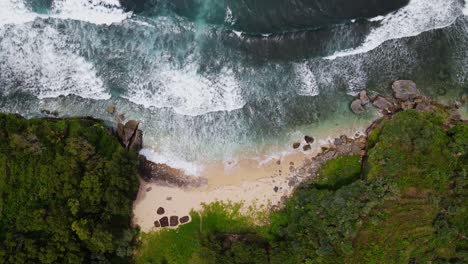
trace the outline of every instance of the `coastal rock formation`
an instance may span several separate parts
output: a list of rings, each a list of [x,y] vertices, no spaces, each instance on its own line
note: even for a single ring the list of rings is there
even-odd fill
[[[382,96],[378,95],[373,99],[372,104],[377,108],[381,110],[387,111],[394,105],[388,99]]]
[[[296,142],[297,143],[293,143],[293,148],[296,149],[300,147],[300,143]]]
[[[143,144],[143,135],[142,130],[138,129],[139,125],[139,122],[134,120],[129,120],[129,121],[124,124],[126,125],[124,125],[120,123],[117,125],[117,135],[121,142],[125,147],[126,149],[138,152],[142,148]]]
[[[351,104],[351,110],[356,114],[360,114],[364,112],[365,110],[363,106],[363,101],[362,103],[361,99],[355,99]]]
[[[190,187],[194,187],[194,188],[203,186],[207,184],[207,179],[205,178],[190,176],[186,175],[183,171],[176,169],[170,167],[164,164],[160,164],[152,162],[148,160],[144,156],[140,155],[139,160],[138,172],[142,179],[148,182],[155,182],[162,185],[167,186],[174,186],[186,188]]]
[[[362,105],[365,105],[369,103],[370,101],[370,99],[369,98],[366,90],[364,90],[359,93],[359,100],[360,100]]]
[[[397,80],[399,81],[395,81],[392,85],[393,94],[396,99],[404,101],[412,100],[420,96],[420,93],[416,85],[413,81],[407,80]]]
[[[307,134],[304,138],[305,142],[308,144],[312,144],[314,142],[314,138],[310,136],[307,136]]]

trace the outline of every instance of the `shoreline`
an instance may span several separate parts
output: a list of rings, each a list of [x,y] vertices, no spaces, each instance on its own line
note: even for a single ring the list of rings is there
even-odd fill
[[[217,201],[241,203],[244,211],[248,209],[267,211],[276,206],[281,206],[287,198],[299,184],[315,176],[321,166],[327,161],[342,155],[358,155],[362,157],[366,155],[366,146],[368,131],[382,120],[391,118],[394,113],[410,109],[426,112],[431,112],[438,103],[420,95],[417,89],[411,100],[402,99],[402,95],[397,94],[391,99],[378,95],[370,101],[364,102],[367,96],[354,99],[352,106],[356,102],[363,106],[370,103],[380,110],[380,116],[359,127],[340,127],[321,132],[327,137],[316,139],[309,151],[300,150],[304,146],[305,141],[301,140],[299,150],[289,151],[283,156],[266,155],[266,159],[262,155],[254,159],[250,158],[242,159],[232,165],[225,162],[218,162],[210,165],[202,172],[199,178],[206,179],[206,184],[197,187],[183,186],[166,186],[158,182],[141,182],[137,198],[133,205],[133,217],[132,222],[134,226],[139,226],[143,232],[148,232],[160,230],[159,221],[164,218],[188,216],[191,210],[197,211],[202,209],[202,203],[208,204]],[[457,100],[454,106],[449,106],[454,112],[450,118],[459,118],[467,106],[457,110],[462,104]],[[165,214],[158,214],[157,211],[160,207],[164,208]],[[176,228],[178,224],[169,226]],[[400,92],[398,85],[395,89]]]
[[[355,137],[364,137],[366,129],[375,121],[367,120],[357,125],[353,124],[347,127],[334,127],[319,134],[327,135],[327,138],[317,138],[308,152],[301,149],[306,144],[303,138],[301,142],[301,148],[295,149],[290,145],[289,150],[279,153],[268,153],[252,158],[245,158],[232,163],[221,161],[205,164],[204,169],[197,178],[206,179],[206,184],[202,186],[171,186],[157,182],[149,182],[141,180],[138,195],[133,206],[133,226],[138,225],[144,233],[162,229],[154,226],[154,222],[163,217],[169,217],[173,215],[180,217],[189,215],[190,211],[202,209],[202,203],[211,203],[217,201],[243,203],[243,210],[259,210],[266,211],[276,206],[280,206],[286,198],[290,196],[297,185],[308,178],[303,175],[307,174],[305,168],[312,165],[312,160],[324,152],[324,148],[331,148],[334,144],[334,139],[346,136],[351,143]],[[157,214],[158,207],[165,208],[165,213],[161,215]]]

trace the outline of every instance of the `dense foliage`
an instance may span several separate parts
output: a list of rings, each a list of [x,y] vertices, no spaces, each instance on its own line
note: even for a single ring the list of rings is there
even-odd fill
[[[208,205],[202,213],[192,213],[193,222],[178,229],[142,235],[142,244],[136,259],[138,263],[360,263],[468,263],[467,223],[468,169],[468,124],[460,122],[448,127],[449,115],[442,107],[433,114],[422,113],[412,110],[401,112],[377,126],[369,136],[367,156],[361,161],[359,156],[343,156],[328,162],[321,168],[317,178],[302,185],[287,202],[285,207],[269,215],[267,224],[256,225],[238,213],[232,213],[232,205]]]
[[[133,251],[133,242],[136,231],[130,227],[132,204],[138,189],[138,180],[136,176],[136,154],[125,151],[116,138],[109,133],[101,122],[81,119],[35,119],[27,120],[14,115],[0,114],[0,263],[120,263],[129,261]]]

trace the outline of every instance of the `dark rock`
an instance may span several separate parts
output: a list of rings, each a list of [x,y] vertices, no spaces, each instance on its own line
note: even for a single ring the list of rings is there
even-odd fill
[[[176,169],[172,168],[164,164],[160,164],[152,162],[148,160],[144,156],[140,155],[139,157],[138,172],[142,179],[148,182],[155,182],[164,186],[191,187],[199,187],[203,186],[207,184],[207,178],[188,176],[183,171]]]
[[[146,190],[146,192],[150,192],[152,189],[152,187],[148,187]]]
[[[378,95],[373,99],[372,104],[377,108],[381,110],[389,110],[393,105],[389,100],[382,96]]]
[[[300,143],[296,143],[298,142],[294,143],[293,144],[293,148],[296,149],[300,147]]]
[[[308,144],[312,144],[314,142],[314,138],[310,136],[307,136],[307,134],[304,138],[305,142]]]
[[[356,114],[360,114],[364,112],[365,110],[362,105],[362,101],[359,99],[355,99],[351,104],[350,109],[351,107],[352,112]]]
[[[307,151],[311,150],[311,146],[309,144],[304,146],[303,147],[303,151]]]
[[[160,215],[164,214],[165,213],[165,209],[163,207],[159,207],[157,210],[157,214]]]
[[[392,89],[394,93],[394,97],[397,99],[404,101],[412,100],[419,96],[420,94],[419,90],[417,89],[416,85],[413,81],[407,80],[397,80],[399,81],[395,81],[392,85]]]
[[[138,129],[139,130],[136,130],[134,135],[128,147],[128,149],[133,151],[138,152],[143,148],[143,134],[142,130]]]
[[[166,197],[166,200],[171,201],[172,199],[172,197],[168,196],[170,197]]]
[[[159,220],[159,222],[162,228],[163,227],[168,227],[169,225],[169,220],[167,216],[163,217]]]
[[[360,100],[362,105],[365,105],[369,103],[370,101],[370,100],[368,96],[367,91],[364,90],[359,93],[359,100]]]
[[[161,226],[158,220],[157,219],[154,223],[154,226],[157,227],[161,227]]]
[[[116,107],[114,106],[110,106],[107,108],[107,112],[110,114],[114,114],[116,111]]]
[[[276,192],[278,192],[279,188],[276,186],[272,189]]]
[[[189,222],[190,218],[189,220],[189,216],[184,216],[179,219],[179,220],[181,224],[185,224],[185,223]]]
[[[138,129],[139,123],[139,122],[134,120],[130,120],[124,125],[120,124],[117,124],[117,135],[119,138],[121,142],[127,149],[138,152],[142,148],[143,144],[143,135],[142,131]]]
[[[170,226],[173,227],[178,225],[179,223],[179,217],[177,216],[170,216]]]
[[[340,146],[344,144],[346,142],[342,142],[344,141],[340,138],[335,138],[334,141],[334,145],[336,146]]]

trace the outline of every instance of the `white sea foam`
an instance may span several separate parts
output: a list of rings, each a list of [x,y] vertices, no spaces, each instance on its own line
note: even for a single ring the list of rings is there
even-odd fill
[[[467,16],[468,16],[468,0],[465,0],[465,6],[463,10],[464,15]]]
[[[160,153],[148,148],[145,148],[140,151],[140,154],[146,157],[150,161],[161,164],[165,164],[173,168],[177,169],[182,170],[185,174],[193,176],[199,176],[202,171],[203,167],[192,162],[186,161],[179,158],[174,155],[174,156],[169,155],[168,152]]]
[[[103,87],[103,81],[97,76],[92,64],[88,62],[82,57],[74,53],[72,47],[61,34],[51,27],[46,27],[42,29],[32,29],[30,25],[20,25],[0,28],[0,47],[0,61],[3,63],[0,66],[5,83],[12,85],[3,88],[5,93],[13,92],[19,89],[31,93],[39,98],[56,97],[62,95],[74,94],[85,98],[102,99],[106,99],[110,98],[110,93]]]
[[[0,26],[8,24],[20,24],[33,21],[38,15],[28,10],[23,1],[24,0],[0,0]]]
[[[62,1],[54,1],[51,12],[51,16],[63,19],[71,19],[85,21],[97,24],[110,24],[122,21],[130,17],[132,13],[127,13],[123,11],[118,0],[64,0]]]
[[[460,12],[460,4],[458,0],[411,0],[408,5],[393,13],[386,15],[382,20],[381,17],[374,18],[382,21],[380,26],[370,32],[361,46],[357,48],[337,52],[330,56],[326,57],[326,59],[332,60],[337,58],[361,53],[365,53],[378,47],[384,42],[388,40],[419,35],[423,32],[434,29],[447,27],[455,21]]]
[[[184,115],[194,116],[216,111],[229,111],[241,108],[246,104],[242,96],[240,87],[234,73],[231,69],[223,68],[219,73],[207,75],[198,72],[198,65],[195,60],[191,62],[189,60],[185,66],[181,68],[174,67],[167,62],[159,62],[155,69],[154,67],[148,75],[136,76],[131,82],[128,87],[127,99],[135,103],[140,104],[148,108],[153,107],[159,108],[166,107],[173,108],[176,113]]]
[[[234,20],[232,11],[229,6],[227,6],[225,16],[225,23],[232,25],[236,24],[235,23],[235,18]]]
[[[39,17],[45,18],[52,17],[63,19],[71,19],[84,21],[96,24],[110,24],[120,22],[130,17],[133,14],[130,12],[126,12],[122,9],[118,0],[68,0],[54,1],[49,14],[37,14],[28,9],[23,0],[0,0],[0,25],[11,24],[20,24],[30,22]]]
[[[307,64],[308,63],[300,63],[294,65],[294,69],[297,77],[297,94],[304,96],[315,96],[319,95],[319,90],[316,78],[314,74],[312,72]]]

